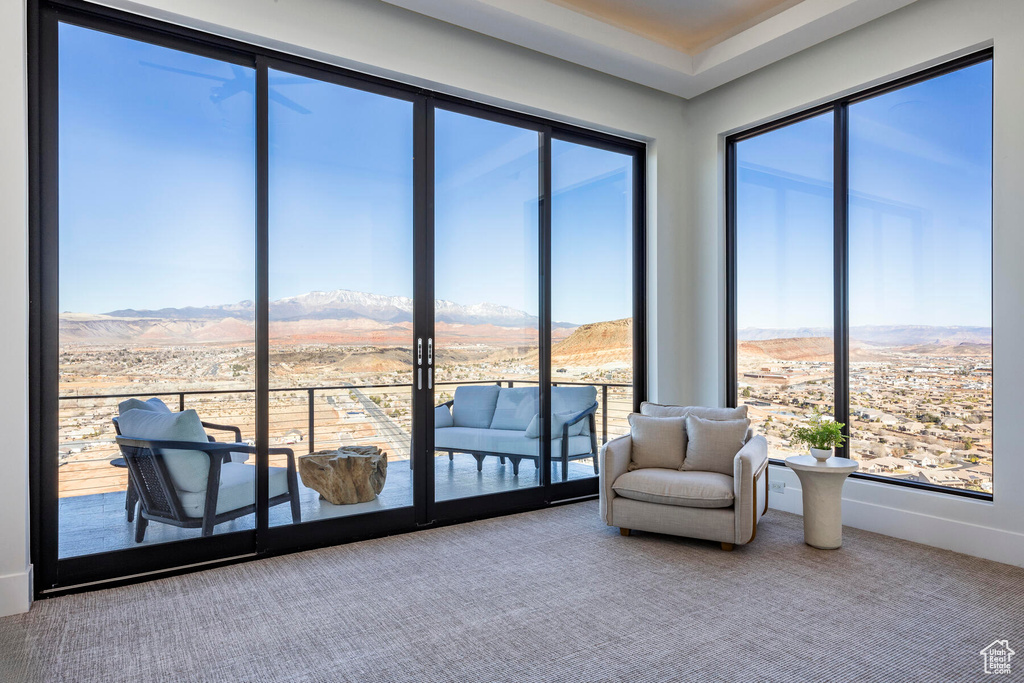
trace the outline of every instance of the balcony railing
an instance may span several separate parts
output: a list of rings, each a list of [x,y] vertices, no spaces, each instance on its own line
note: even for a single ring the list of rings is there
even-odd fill
[[[270,388],[270,439],[272,445],[291,444],[310,453],[342,445],[369,444],[379,445],[390,452],[396,461],[408,458],[413,383],[386,384],[343,384],[328,386]],[[255,389],[199,389],[176,391],[146,391],[60,396],[60,450],[61,466],[60,495],[79,495],[119,488],[123,473],[105,464],[118,456],[111,419],[116,413],[117,402],[128,398],[159,397],[179,410],[196,409],[205,421],[238,425],[245,439],[253,441],[255,433]],[[593,386],[598,388],[598,431],[602,443],[628,431],[627,417],[633,410],[632,384],[597,382],[553,381],[552,386]],[[495,384],[499,386],[536,385],[538,380],[518,379],[495,379],[438,382],[435,386],[438,397],[464,385]]]

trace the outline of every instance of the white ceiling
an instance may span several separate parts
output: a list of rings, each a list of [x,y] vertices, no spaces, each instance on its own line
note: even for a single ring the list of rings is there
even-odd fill
[[[916,0],[383,0],[392,4],[456,25],[685,98],[695,96],[914,2]]]

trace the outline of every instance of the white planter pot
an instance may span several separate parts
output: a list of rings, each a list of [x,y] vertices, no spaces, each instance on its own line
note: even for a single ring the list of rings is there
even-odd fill
[[[810,448],[811,454],[813,457],[819,461],[824,461],[828,459],[833,456],[833,449],[826,449]]]

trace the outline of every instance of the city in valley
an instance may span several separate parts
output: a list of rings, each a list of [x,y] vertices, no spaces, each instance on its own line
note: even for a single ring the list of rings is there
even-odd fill
[[[244,440],[255,441],[255,344],[251,301],[230,306],[62,315],[59,400],[60,495],[70,496],[125,489],[126,471],[109,465],[118,456],[112,421],[123,396],[159,396],[173,409],[195,409],[204,421],[240,427]],[[270,443],[302,453],[348,445],[377,445],[398,460],[409,458],[414,370],[411,300],[341,290],[312,293],[270,303]],[[863,472],[963,489],[992,491],[992,361],[990,328],[855,328],[850,347],[850,456],[860,461]],[[773,458],[807,451],[790,440],[791,431],[816,411],[831,415],[834,403],[832,339],[823,333],[795,335],[776,330],[739,330],[737,393],[756,430],[766,436]],[[460,384],[489,381],[527,385],[538,380],[537,319],[514,309],[488,304],[465,306],[440,300],[436,305],[436,403],[449,401]],[[628,432],[627,416],[632,410],[632,320],[624,319],[580,325],[552,324],[552,381],[598,385],[598,424],[602,439]]]
[[[66,314],[61,317],[59,428],[60,492],[61,497],[125,490],[127,471],[109,465],[118,455],[112,419],[123,396],[159,397],[173,410],[194,408],[205,422],[237,426],[250,444],[255,440],[255,348],[252,322],[241,316],[207,315],[193,311],[179,317],[162,310],[160,316],[134,311],[103,315]],[[376,315],[383,303],[374,301],[355,313],[351,293],[345,293],[346,317],[313,319],[313,312],[270,323],[270,445],[291,447],[297,454],[349,445],[377,445],[394,460],[409,459],[414,352],[411,322],[373,318],[401,318],[392,310]],[[514,311],[466,311],[438,304],[450,318],[436,323],[436,403],[449,401],[460,384],[500,381],[525,386],[538,380],[537,323]],[[607,385],[608,438],[628,432],[627,416],[632,409],[632,322],[626,319],[575,326],[564,324],[553,326],[553,381]],[[283,464],[283,456],[271,456],[271,465]],[[602,400],[598,415],[599,426],[604,420]],[[229,435],[210,432],[221,441]]]
[[[929,330],[921,330],[921,339],[888,339],[876,332],[874,341],[852,340],[850,352],[850,426],[849,456],[861,462],[861,471],[888,477],[985,492],[992,491],[992,364],[991,343],[984,333],[936,340],[926,341]],[[738,354],[738,389],[741,403],[749,406],[749,414],[757,430],[767,436],[770,452],[780,458],[807,450],[790,442],[791,429],[816,411],[830,415],[834,406],[833,365],[833,340],[828,337],[745,339],[741,330]]]

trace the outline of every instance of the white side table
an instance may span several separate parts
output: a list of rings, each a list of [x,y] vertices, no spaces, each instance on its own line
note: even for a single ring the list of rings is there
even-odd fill
[[[847,476],[858,469],[859,465],[855,460],[833,457],[822,462],[809,455],[788,457],[785,462],[788,467],[794,470],[801,482],[803,503],[803,517],[805,542],[813,547],[824,549],[836,549],[842,545],[842,527],[841,492]]]

